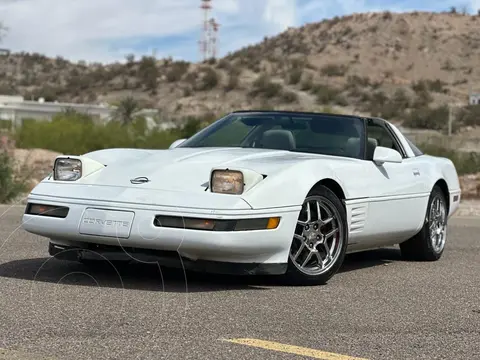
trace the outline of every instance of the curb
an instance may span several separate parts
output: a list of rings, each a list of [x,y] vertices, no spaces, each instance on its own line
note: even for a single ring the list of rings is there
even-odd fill
[[[459,204],[459,208],[457,210],[454,215],[454,217],[480,217],[480,201],[478,200],[464,200]]]
[[[468,209],[459,209],[454,213],[453,217],[479,217],[480,219],[480,209],[472,209],[474,210]]]

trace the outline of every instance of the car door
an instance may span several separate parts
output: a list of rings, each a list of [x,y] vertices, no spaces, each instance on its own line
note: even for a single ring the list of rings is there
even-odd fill
[[[412,236],[421,228],[425,214],[425,206],[428,195],[427,184],[425,180],[426,176],[419,167],[415,158],[409,158],[394,134],[385,122],[379,119],[367,119],[366,130],[367,141],[366,148],[366,172],[368,180],[368,188],[365,193],[368,197],[367,204],[365,225],[362,232],[363,244],[367,246],[383,246],[396,243]],[[373,160],[373,156],[376,146],[381,146],[397,150],[402,156],[402,162],[396,163],[386,162],[380,165],[376,164]]]

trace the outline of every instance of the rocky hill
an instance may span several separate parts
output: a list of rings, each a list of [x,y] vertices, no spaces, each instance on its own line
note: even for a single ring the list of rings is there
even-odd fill
[[[240,108],[268,108],[317,110],[326,105],[342,107],[346,110],[382,116],[391,119],[402,119],[407,112],[436,107],[448,101],[466,104],[469,89],[480,90],[480,16],[455,13],[432,13],[418,12],[397,14],[384,12],[380,13],[357,14],[292,28],[259,44],[244,48],[221,59],[202,63],[192,63],[145,57],[140,60],[128,55],[126,63],[103,64],[71,63],[61,58],[51,59],[39,54],[16,54],[0,57],[0,94],[20,94],[30,98],[44,97],[48,100],[80,102],[113,102],[131,94],[148,106],[159,108],[173,116],[198,115],[209,113],[221,113]]]

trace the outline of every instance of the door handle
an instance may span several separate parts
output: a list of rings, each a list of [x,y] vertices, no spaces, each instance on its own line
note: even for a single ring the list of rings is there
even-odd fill
[[[414,169],[413,171],[413,175],[416,176],[420,176],[420,173],[418,169]]]

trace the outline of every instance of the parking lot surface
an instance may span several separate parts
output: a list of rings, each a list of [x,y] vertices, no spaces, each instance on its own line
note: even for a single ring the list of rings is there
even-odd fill
[[[276,277],[236,277],[188,273],[159,267],[153,264],[133,264],[118,269],[108,266],[93,270],[81,264],[51,260],[47,252],[48,240],[19,230],[23,207],[0,207],[0,359],[304,359],[480,359],[480,218],[456,218],[451,221],[446,251],[440,261],[431,263],[409,262],[402,261],[397,247],[349,255],[341,271],[325,286],[301,287],[286,286]]]

